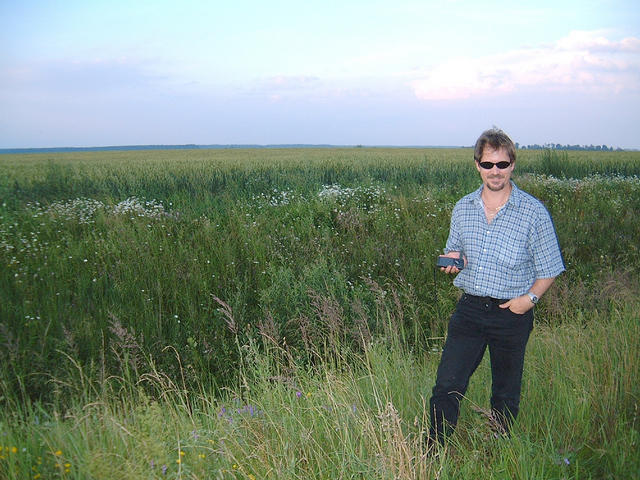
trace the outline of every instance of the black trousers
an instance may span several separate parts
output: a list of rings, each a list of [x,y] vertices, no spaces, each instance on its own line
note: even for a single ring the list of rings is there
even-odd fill
[[[520,315],[498,306],[507,300],[498,300],[487,297],[477,297],[464,294],[458,303],[455,311],[449,321],[448,332],[430,402],[431,425],[430,437],[441,442],[454,430],[459,415],[460,401],[466,392],[470,378],[480,363],[487,347],[490,354],[492,381],[491,407],[500,428],[507,434],[512,421],[518,415],[526,344],[533,326],[533,309]]]

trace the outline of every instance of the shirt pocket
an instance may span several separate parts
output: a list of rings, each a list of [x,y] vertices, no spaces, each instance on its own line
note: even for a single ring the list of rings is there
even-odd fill
[[[495,262],[500,266],[512,270],[519,270],[526,266],[528,262],[528,254],[525,242],[512,239],[510,241],[502,244],[494,251],[494,256]]]

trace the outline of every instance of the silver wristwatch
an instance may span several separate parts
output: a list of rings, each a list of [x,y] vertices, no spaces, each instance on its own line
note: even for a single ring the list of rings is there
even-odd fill
[[[527,296],[528,295],[531,301],[534,305],[538,303],[539,299],[539,297],[533,293],[532,292],[528,292]]]

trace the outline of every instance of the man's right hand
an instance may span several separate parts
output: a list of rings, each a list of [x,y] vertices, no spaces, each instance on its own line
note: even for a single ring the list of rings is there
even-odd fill
[[[460,271],[461,270],[454,266],[449,266],[445,267],[441,267],[440,270],[441,271],[448,274],[456,274],[460,272]],[[459,259],[461,255],[460,252],[454,251],[452,251],[442,256],[452,258]],[[467,262],[465,257],[463,256],[464,262],[465,267],[467,263]]]

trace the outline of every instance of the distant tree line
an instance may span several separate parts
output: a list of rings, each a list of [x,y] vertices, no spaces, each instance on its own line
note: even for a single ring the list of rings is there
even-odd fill
[[[516,149],[539,150],[551,149],[562,150],[577,150],[600,151],[622,151],[623,149],[619,148],[615,149],[606,145],[566,145],[547,143],[543,145],[536,144],[530,145],[521,145],[518,143],[516,143]]]

